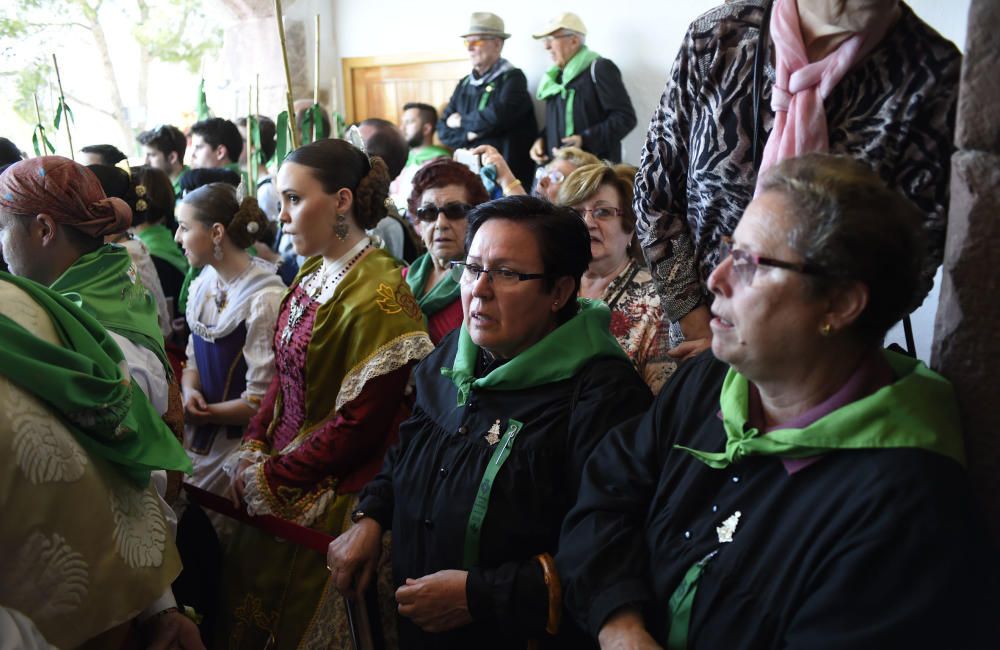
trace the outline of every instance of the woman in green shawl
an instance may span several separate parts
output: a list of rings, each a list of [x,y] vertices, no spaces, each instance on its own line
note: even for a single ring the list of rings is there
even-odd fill
[[[503,648],[582,648],[588,643],[574,624],[561,624],[562,601],[554,561],[562,519],[574,502],[585,458],[610,427],[644,410],[652,397],[609,329],[610,311],[603,303],[577,298],[580,279],[591,258],[588,230],[575,212],[531,197],[516,196],[485,203],[470,213],[467,260],[454,263],[465,319],[415,370],[416,400],[412,417],[401,426],[399,445],[390,450],[380,474],[366,486],[353,517],[356,525],[330,545],[328,559],[337,587],[349,598],[365,588],[383,551],[379,540],[391,528],[393,577],[399,616],[400,648],[499,650]]]
[[[418,220],[418,228],[427,250],[403,273],[425,317],[430,337],[435,345],[447,334],[459,326],[462,321],[459,284],[450,276],[450,261],[464,259],[468,209],[489,200],[481,179],[466,166],[447,158],[441,158],[425,165],[415,174],[408,209]]]

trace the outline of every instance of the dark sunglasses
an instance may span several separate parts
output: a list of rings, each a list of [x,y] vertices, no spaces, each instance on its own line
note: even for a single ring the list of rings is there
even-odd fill
[[[453,202],[440,206],[436,206],[432,204],[427,204],[421,207],[416,210],[416,215],[419,220],[426,222],[431,222],[436,221],[439,213],[443,213],[448,220],[456,220],[465,218],[473,206],[465,203]]]

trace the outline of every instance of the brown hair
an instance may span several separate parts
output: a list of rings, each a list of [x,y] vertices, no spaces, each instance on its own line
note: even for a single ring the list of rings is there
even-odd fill
[[[622,203],[620,221],[624,232],[632,234],[629,251],[633,258],[640,262],[644,262],[636,231],[636,216],[633,208],[634,182],[637,168],[627,164],[612,164],[606,161],[580,166],[568,175],[560,186],[556,202],[560,205],[571,207],[590,199],[604,184],[613,187],[619,195]]]
[[[133,226],[139,225],[143,223],[158,224],[168,219],[173,213],[175,202],[175,195],[172,183],[168,175],[161,170],[144,165],[131,168],[131,183],[133,190],[127,200],[133,211]]]
[[[869,293],[868,304],[851,328],[863,342],[880,343],[887,331],[910,310],[917,289],[926,248],[923,228],[924,214],[902,194],[890,188],[867,166],[849,157],[824,154],[809,154],[785,160],[768,170],[762,180],[761,192],[778,192],[789,203],[790,214],[797,223],[788,234],[788,244],[805,262],[822,270],[823,276],[806,275],[815,294],[822,294],[840,283],[861,282],[867,286]]]
[[[218,223],[225,227],[227,235],[236,247],[246,249],[256,241],[265,241],[269,231],[270,223],[266,216],[260,209],[255,198],[247,197],[238,202],[236,188],[226,183],[209,183],[185,195],[180,202],[195,209],[196,218],[208,227]]]
[[[358,148],[343,140],[335,139],[323,139],[298,148],[287,156],[286,161],[310,167],[313,175],[322,185],[326,194],[333,194],[342,189],[349,189],[354,195],[353,209],[354,219],[360,228],[371,229],[388,214],[385,202],[388,197],[389,175],[385,162],[378,156],[368,156]]]
[[[426,190],[453,185],[464,187],[469,205],[475,206],[488,201],[489,197],[479,176],[473,172],[465,165],[448,158],[438,158],[427,163],[413,176],[413,187],[407,202],[408,211],[413,215],[420,206],[421,197]]]

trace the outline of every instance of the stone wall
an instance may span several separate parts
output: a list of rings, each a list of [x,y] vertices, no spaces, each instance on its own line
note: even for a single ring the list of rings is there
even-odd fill
[[[959,99],[956,134],[957,151],[952,160],[951,198],[941,295],[936,320],[931,365],[954,383],[963,417],[970,477],[995,543],[1000,541],[1000,388],[996,378],[1000,354],[1000,253],[997,249],[1000,239],[1000,100],[1000,36],[995,27],[1000,24],[1000,3],[993,0],[973,0],[969,11],[967,40]]]

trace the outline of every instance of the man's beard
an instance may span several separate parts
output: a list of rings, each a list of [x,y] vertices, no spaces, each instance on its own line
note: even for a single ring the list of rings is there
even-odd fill
[[[424,135],[422,130],[416,133],[407,140],[408,146],[411,148],[415,148],[420,147],[424,145]]]

